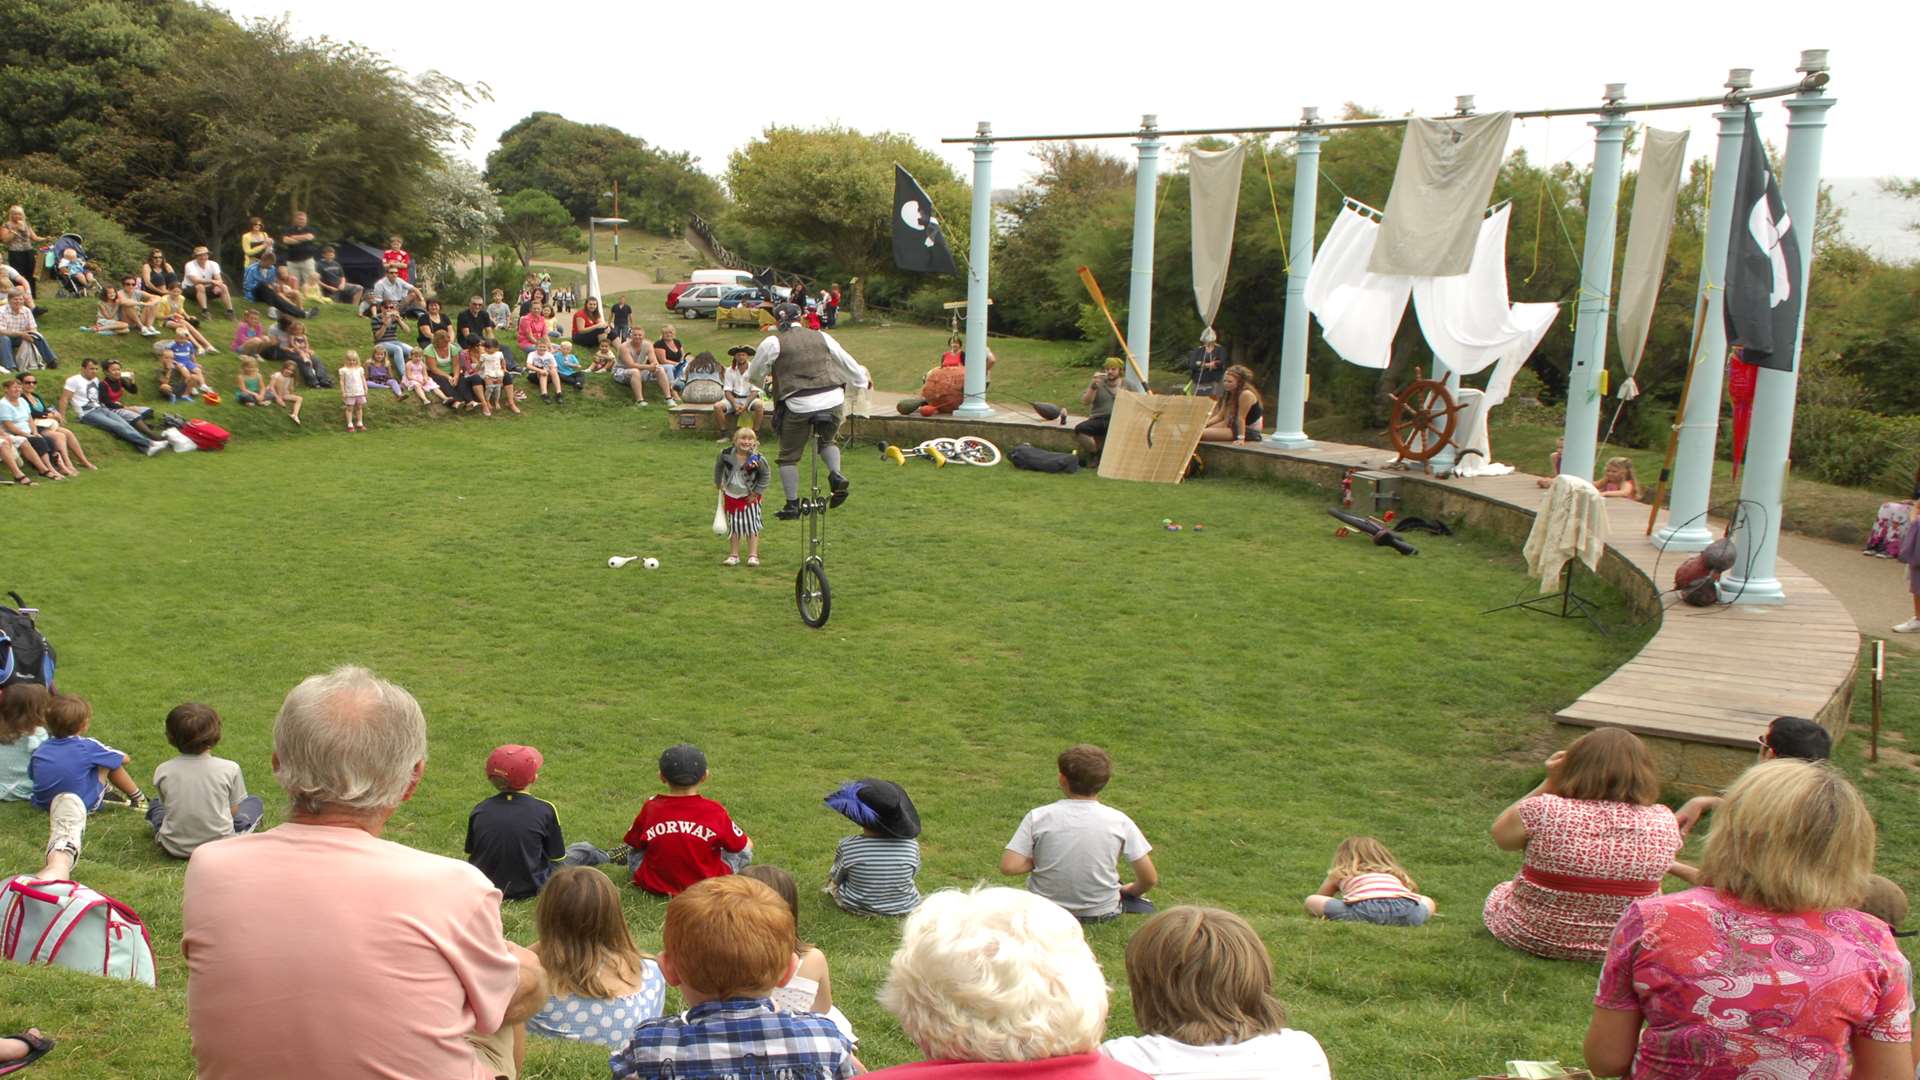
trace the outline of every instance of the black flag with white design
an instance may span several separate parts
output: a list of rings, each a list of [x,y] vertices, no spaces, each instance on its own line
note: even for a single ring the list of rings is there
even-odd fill
[[[930,198],[905,169],[896,164],[895,212],[892,227],[892,244],[896,266],[902,270],[927,273],[957,273],[957,267],[935,214]]]
[[[1804,295],[1800,238],[1805,226],[1791,221],[1758,133],[1751,107],[1747,109],[1740,165],[1734,195],[1733,216],[1725,276],[1724,319],[1729,345],[1742,347],[1745,361],[1774,370],[1791,371]]]

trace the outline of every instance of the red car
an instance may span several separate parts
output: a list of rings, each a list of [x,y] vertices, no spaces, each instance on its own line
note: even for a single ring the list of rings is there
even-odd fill
[[[684,291],[691,287],[694,283],[690,281],[681,281],[672,286],[666,295],[665,306],[669,312],[675,311],[675,302]]]

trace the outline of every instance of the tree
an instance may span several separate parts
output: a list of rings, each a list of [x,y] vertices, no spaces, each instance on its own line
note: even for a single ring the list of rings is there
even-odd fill
[[[1036,179],[1018,189],[1005,208],[1011,226],[998,238],[991,267],[996,319],[1008,333],[1062,339],[1077,336],[1084,293],[1073,267],[1062,264],[1068,235],[1090,215],[1111,213],[1116,207],[1130,207],[1134,171],[1127,163],[1099,149],[1074,143],[1044,144],[1035,152],[1043,167]]]
[[[918,276],[891,272],[893,165],[897,162],[913,174],[932,199],[951,247],[962,262],[967,249],[969,189],[943,160],[902,135],[884,132],[870,135],[834,125],[814,130],[775,126],[730,156],[726,183],[736,202],[732,221],[750,223],[752,233],[738,244],[760,261],[770,261],[766,249],[777,246],[811,255],[809,262],[782,267],[820,277],[853,278],[852,314],[861,317],[865,294],[878,277],[890,294],[902,296],[921,283]]]
[[[563,205],[549,193],[535,189],[522,189],[507,199],[501,207],[502,217],[499,232],[512,248],[524,267],[530,264],[537,248],[545,244],[574,244],[578,242],[573,217]]]
[[[425,270],[430,278],[439,278],[449,268],[454,255],[475,251],[490,242],[498,232],[502,221],[502,209],[495,195],[476,168],[464,162],[448,160],[430,168],[426,181],[417,194],[418,203],[414,214],[416,245],[434,252]]]
[[[499,191],[517,191],[533,187],[551,193],[577,220],[612,211],[608,194],[616,180],[620,183],[620,214],[640,228],[660,234],[678,233],[690,211],[711,217],[723,203],[718,183],[697,168],[697,160],[688,154],[658,151],[644,140],[610,126],[582,124],[550,112],[535,112],[501,133],[498,148],[488,155],[485,178]]]

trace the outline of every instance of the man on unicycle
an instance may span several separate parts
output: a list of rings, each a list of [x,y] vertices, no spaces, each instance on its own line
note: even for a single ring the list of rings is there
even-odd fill
[[[802,326],[803,311],[797,304],[783,303],[773,308],[778,328],[758,345],[746,376],[756,386],[770,370],[774,381],[774,425],[780,445],[777,463],[786,504],[774,516],[785,521],[799,518],[799,462],[810,436],[816,440],[816,452],[829,468],[829,507],[838,507],[848,498],[850,483],[841,471],[841,453],[835,438],[844,410],[847,389],[870,386],[870,373],[828,334]]]

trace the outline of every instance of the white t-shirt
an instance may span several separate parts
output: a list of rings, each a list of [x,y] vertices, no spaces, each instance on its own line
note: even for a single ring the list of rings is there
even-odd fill
[[[363,366],[344,365],[337,371],[342,395],[363,397],[367,394],[366,370]]]
[[[88,380],[83,374],[75,374],[67,379],[64,385],[64,390],[71,394],[71,406],[76,419],[94,408],[100,407],[98,381]]]
[[[221,279],[221,270],[217,261],[209,259],[204,265],[190,259],[183,269],[183,281],[188,284],[211,283]]]
[[[1012,852],[1032,859],[1034,866],[1028,881],[1029,890],[1053,901],[1079,917],[1099,917],[1117,913],[1120,907],[1118,861],[1132,862],[1150,853],[1151,846],[1129,816],[1096,800],[1067,798],[1028,812],[1006,846]]]
[[[1328,1060],[1319,1044],[1310,1034],[1290,1028],[1235,1044],[1212,1046],[1192,1046],[1161,1035],[1132,1036],[1109,1040],[1100,1046],[1100,1054],[1161,1080],[1325,1080],[1331,1076]]]

